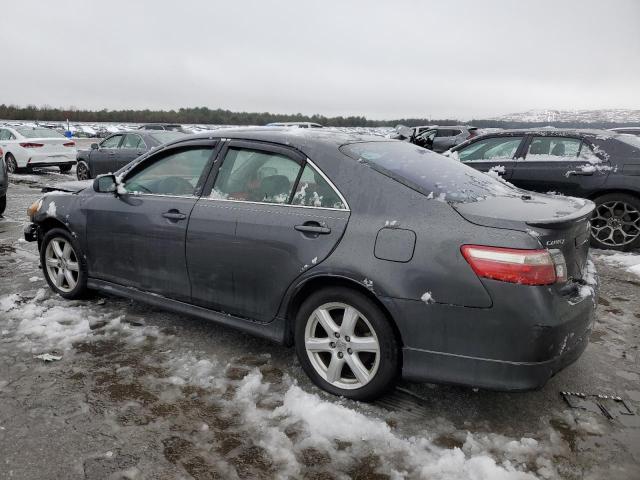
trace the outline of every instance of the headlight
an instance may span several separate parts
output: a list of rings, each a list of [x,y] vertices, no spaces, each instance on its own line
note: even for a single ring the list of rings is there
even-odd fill
[[[27,209],[27,213],[30,218],[32,219],[35,214],[39,211],[42,206],[43,202],[43,198],[41,198],[35,202]]]

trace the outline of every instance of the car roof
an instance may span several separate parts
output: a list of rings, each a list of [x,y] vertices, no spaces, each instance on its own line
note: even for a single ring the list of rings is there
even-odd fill
[[[571,128],[524,128],[520,129],[507,129],[493,132],[489,132],[480,136],[508,136],[528,134],[533,134],[543,136],[551,136],[572,135],[607,138],[613,138],[617,136],[616,133],[609,130],[597,129]]]
[[[331,146],[336,149],[343,145],[351,143],[379,141],[395,141],[379,136],[349,133],[328,129],[293,129],[281,127],[268,127],[228,128],[186,136],[168,143],[167,145],[172,145],[192,140],[203,139],[223,139],[252,140],[292,146],[300,150],[310,146]]]

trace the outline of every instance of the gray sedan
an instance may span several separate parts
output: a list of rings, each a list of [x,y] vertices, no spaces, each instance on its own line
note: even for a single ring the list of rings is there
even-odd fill
[[[138,131],[122,132],[109,136],[99,143],[92,144],[90,150],[82,150],[78,152],[77,157],[76,175],[79,180],[85,180],[94,178],[98,175],[116,171],[129,163],[144,153],[165,143],[182,137],[184,133],[171,131]]]
[[[38,242],[44,276],[53,292],[73,300],[92,290],[123,296],[244,330],[295,347],[302,367],[317,385],[334,394],[360,400],[372,400],[387,391],[400,376],[414,380],[451,383],[503,390],[526,390],[542,386],[554,373],[576,360],[585,349],[593,322],[597,291],[597,279],[589,258],[588,220],[593,210],[592,201],[527,193],[458,162],[405,142],[312,129],[269,129],[226,130],[186,137],[144,155],[115,174],[58,188],[64,193],[51,192],[30,207],[31,224],[25,228],[25,239]]]

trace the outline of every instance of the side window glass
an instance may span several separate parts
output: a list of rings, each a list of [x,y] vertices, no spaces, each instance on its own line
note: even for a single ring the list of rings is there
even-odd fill
[[[458,151],[459,158],[461,162],[492,160],[497,159],[512,160],[522,140],[522,137],[497,137],[483,140],[474,143]]]
[[[120,141],[122,137],[122,135],[116,135],[106,139],[101,143],[100,147],[103,148],[108,148],[110,149],[117,148]]]
[[[127,134],[124,138],[124,140],[120,148],[127,149],[135,149],[139,148],[142,142],[143,144],[142,139],[139,135],[133,134]]]
[[[271,203],[287,203],[301,167],[298,163],[283,155],[269,152],[239,148],[230,148],[227,152],[225,158],[217,176],[212,194],[213,198]]]
[[[537,137],[532,140],[526,158],[528,160],[556,160],[567,159],[567,157],[577,157],[582,140],[570,138],[547,136],[549,137]]]
[[[342,209],[347,209],[345,205],[338,194],[329,184],[311,165],[307,164],[304,169],[293,198],[292,204],[297,205],[331,208]]]
[[[0,141],[4,141],[9,140],[9,132],[6,130],[0,130]]]
[[[587,143],[583,142],[582,143],[579,154],[579,159],[587,161],[591,163],[600,163],[601,161],[599,157],[597,157],[591,147]]]
[[[171,152],[167,154],[125,179],[124,187],[126,191],[139,193],[182,196],[187,195],[193,195],[198,181],[202,175],[212,152],[211,148],[201,147]]]

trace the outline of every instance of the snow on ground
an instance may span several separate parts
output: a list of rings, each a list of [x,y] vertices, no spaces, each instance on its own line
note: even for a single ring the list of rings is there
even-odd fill
[[[626,271],[635,275],[640,276],[640,254],[638,253],[621,252],[606,250],[592,250],[592,255],[597,255],[599,259],[611,266],[623,268]]]
[[[410,478],[491,480],[557,478],[553,463],[554,455],[563,455],[567,446],[551,428],[546,439],[512,438],[488,432],[451,431],[452,426],[443,420],[439,430],[429,418],[411,437],[404,435],[386,421],[382,409],[329,396],[312,388],[303,389],[287,372],[274,376],[266,366],[268,356],[248,366],[239,374],[224,359],[182,348],[173,336],[155,327],[132,323],[127,318],[126,305],[115,309],[102,307],[100,302],[65,301],[43,288],[34,291],[0,296],[0,308],[4,320],[1,341],[13,339],[20,348],[34,355],[50,354],[63,357],[57,364],[75,365],[74,355],[115,342],[109,354],[124,355],[128,352],[138,352],[151,342],[155,353],[146,354],[142,363],[154,365],[143,375],[137,374],[135,368],[141,368],[139,360],[133,367],[121,358],[114,360],[119,367],[116,372],[130,383],[138,382],[158,396],[163,405],[175,401],[186,387],[201,389],[200,397],[209,398],[221,412],[223,419],[234,418],[238,429],[268,455],[274,478],[300,477],[311,467],[301,459],[312,457],[312,462],[345,479],[365,462],[372,473],[385,474],[392,478]],[[228,434],[227,430],[216,430],[220,417],[201,420],[195,428],[202,437]],[[460,440],[455,446],[440,446],[435,440],[444,431]],[[218,454],[214,461],[217,470],[223,473],[228,470],[224,455]],[[152,373],[159,369],[167,372],[163,375]]]

